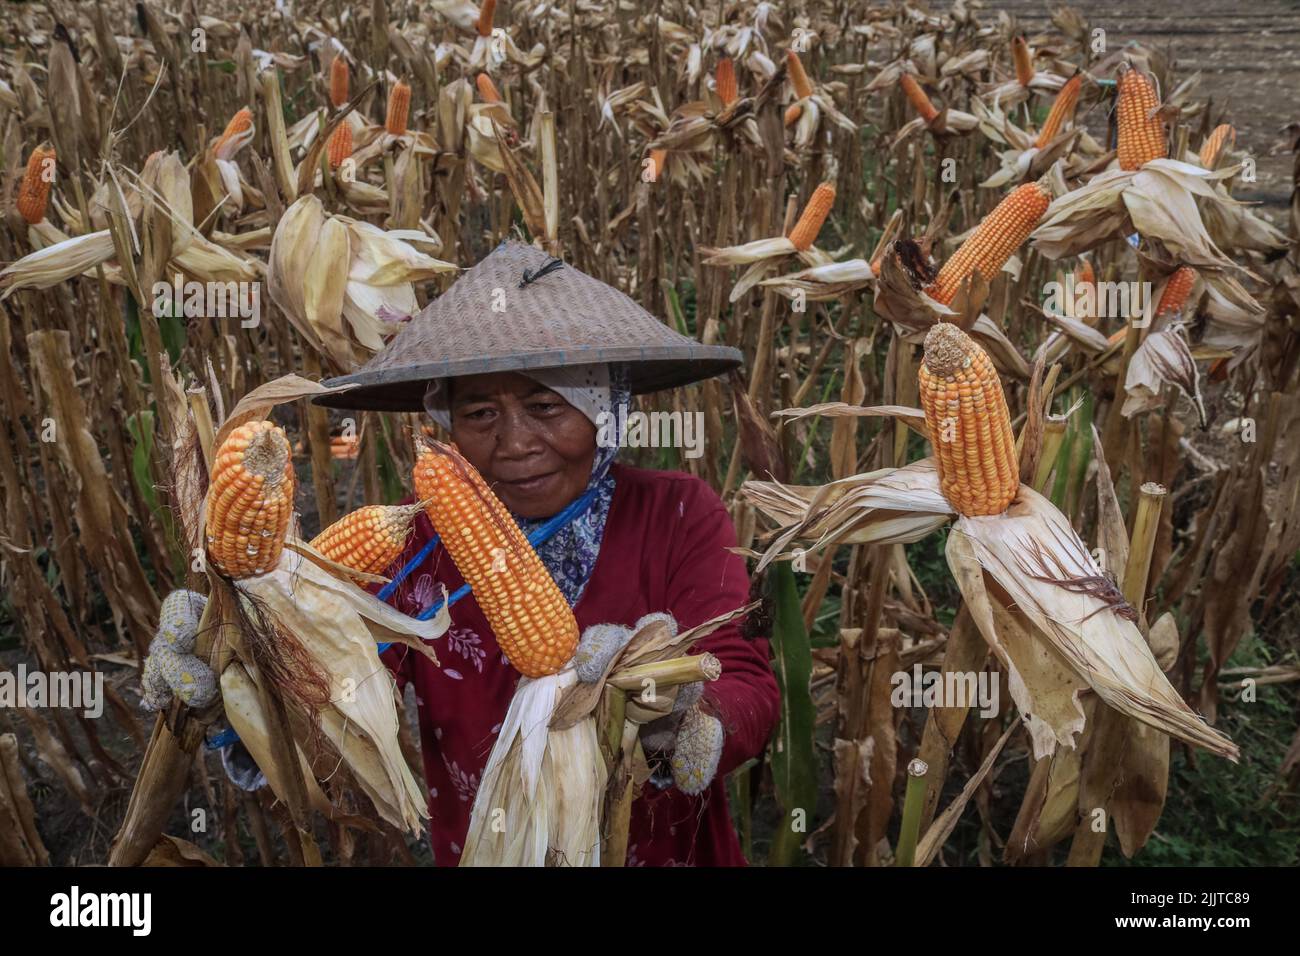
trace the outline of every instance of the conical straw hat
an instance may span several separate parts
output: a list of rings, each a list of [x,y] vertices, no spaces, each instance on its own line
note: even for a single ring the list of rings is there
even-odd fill
[[[505,371],[520,371],[590,363],[627,363],[632,392],[644,393],[702,380],[740,366],[743,357],[736,348],[704,345],[669,328],[624,294],[565,263],[536,274],[555,259],[529,245],[506,241],[459,278],[450,289],[413,317],[388,345],[355,373],[325,381],[327,387],[356,382],[358,388],[316,399],[322,404],[361,410],[418,411],[429,379]]]

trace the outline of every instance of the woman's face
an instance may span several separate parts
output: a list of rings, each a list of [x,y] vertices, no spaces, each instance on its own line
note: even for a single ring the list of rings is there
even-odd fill
[[[477,469],[510,511],[525,518],[549,517],[560,511],[583,492],[590,477],[596,449],[596,429],[592,422],[557,393],[519,373],[505,372],[461,377],[452,380],[450,392],[451,436],[463,455]]]

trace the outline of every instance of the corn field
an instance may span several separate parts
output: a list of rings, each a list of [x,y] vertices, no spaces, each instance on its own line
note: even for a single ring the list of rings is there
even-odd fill
[[[6,224],[0,244],[0,679],[0,865],[379,865],[429,862],[394,779],[419,765],[418,736],[401,706],[391,748],[352,759],[328,781],[293,749],[313,734],[256,676],[311,698],[311,667],[253,637],[213,572],[258,574],[277,559],[213,543],[215,451],[233,436],[273,461],[281,527],[337,562],[347,540],[320,532],[356,510],[412,497],[413,435],[435,435],[420,415],[322,408],[319,382],[356,371],[408,321],[505,239],[529,243],[625,293],[679,333],[742,351],[742,371],[638,399],[640,409],[703,415],[703,454],[641,448],[627,460],[702,477],[726,502],[755,583],[782,697],[780,724],[765,753],[727,779],[731,813],[749,863],[772,866],[954,866],[1300,862],[1300,117],[1292,100],[1277,100],[1270,128],[1234,128],[1234,102],[1172,44],[1140,41],[1068,5],[1022,18],[987,5],[813,0],[762,3],[172,0],[83,4],[45,0],[0,9],[0,187]],[[180,587],[209,595],[195,654],[221,676],[214,701],[146,672],[151,641],[180,611],[163,600]],[[235,787],[215,747],[226,702],[269,713],[260,790]],[[18,705],[11,689],[36,672],[103,689],[99,708]],[[257,604],[287,619],[310,618],[311,604],[262,588]],[[399,551],[410,510],[369,516]],[[356,580],[374,581],[396,554],[374,546]],[[942,691],[964,683],[978,696],[955,702]],[[332,735],[328,692],[315,729]],[[324,565],[302,574],[326,589]]]

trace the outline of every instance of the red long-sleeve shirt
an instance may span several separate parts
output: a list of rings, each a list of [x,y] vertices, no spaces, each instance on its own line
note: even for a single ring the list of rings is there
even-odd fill
[[[630,625],[647,613],[667,610],[684,630],[746,603],[750,584],[743,559],[725,550],[736,543],[732,522],[720,499],[705,482],[683,473],[643,470],[614,464],[615,487],[598,560],[575,612],[580,630],[598,622]],[[414,683],[429,804],[432,847],[437,865],[454,865],[461,854],[475,791],[520,676],[500,652],[495,638],[472,594],[451,606],[451,630],[434,644],[442,667],[399,644],[382,655],[402,686]],[[706,685],[702,705],[720,718],[727,733],[717,775],[705,793],[691,798],[674,787],[661,791],[647,783],[633,806],[629,838],[628,865],[745,865],[729,815],[724,779],[731,770],[761,752],[778,718],[778,689],[770,667],[766,639],[747,640],[735,625],[720,629],[696,644],[697,651],[710,651],[722,662],[722,678]],[[429,604],[438,582],[452,594],[464,581],[441,545],[399,587],[389,602],[411,615]],[[420,515],[400,568],[434,533],[426,515]]]

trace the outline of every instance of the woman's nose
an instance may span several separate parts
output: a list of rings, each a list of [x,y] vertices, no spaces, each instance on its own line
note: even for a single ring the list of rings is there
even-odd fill
[[[506,410],[499,419],[498,430],[497,453],[509,458],[519,458],[534,454],[544,449],[544,443],[532,419],[523,408]]]

